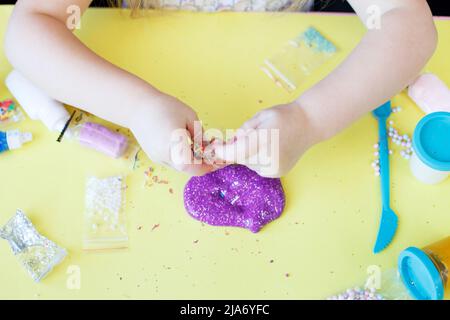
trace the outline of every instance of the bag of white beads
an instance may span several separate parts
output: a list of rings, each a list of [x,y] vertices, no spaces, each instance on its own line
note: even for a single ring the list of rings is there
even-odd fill
[[[87,179],[86,185],[85,204],[85,217],[83,243],[83,250],[90,250],[117,249],[128,247],[128,238],[125,213],[124,214],[125,195],[126,185],[124,176],[115,176],[104,178],[99,178],[92,176]]]
[[[335,295],[327,298],[330,300],[412,300],[412,298],[403,284],[397,269],[389,269],[384,272],[380,272],[378,267],[370,272],[371,274],[362,285],[349,288]]]

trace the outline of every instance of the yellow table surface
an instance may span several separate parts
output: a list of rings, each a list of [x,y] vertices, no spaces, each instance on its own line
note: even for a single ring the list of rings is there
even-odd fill
[[[203,225],[185,214],[182,193],[188,176],[155,165],[142,156],[135,170],[126,162],[115,160],[72,143],[56,143],[56,134],[48,132],[40,122],[25,120],[16,127],[33,132],[36,140],[19,150],[2,154],[0,161],[0,222],[2,226],[20,207],[28,214],[40,232],[68,250],[69,256],[38,285],[21,268],[5,240],[0,242],[0,298],[71,298],[93,298],[276,299],[321,299],[354,285],[361,284],[369,266],[378,265],[385,271],[395,267],[398,253],[409,245],[421,246],[450,235],[450,180],[435,187],[424,185],[413,179],[407,162],[396,151],[392,157],[392,206],[399,216],[399,228],[392,244],[378,256],[372,253],[380,216],[379,178],[374,176],[371,165],[377,134],[376,121],[369,114],[338,136],[311,149],[283,180],[288,203],[283,215],[257,234],[241,229]],[[312,14],[259,14],[237,13],[201,14],[166,12],[154,12],[145,18],[131,20],[128,15],[112,9],[90,9],[84,16],[78,35],[89,47],[110,61],[140,76],[162,90],[177,97],[195,109],[208,128],[235,128],[260,109],[291,100],[328,73],[349,53],[365,32],[356,16],[331,16]],[[86,253],[81,250],[85,183],[89,174],[102,177],[127,173],[126,213],[128,218],[129,249],[114,252]],[[261,61],[277,51],[285,43],[312,24],[340,48],[339,54],[291,95],[276,86],[259,68]],[[425,69],[434,73],[450,84],[450,21],[436,21],[440,39],[437,51]],[[393,98],[393,106],[402,106],[402,111],[391,116],[400,131],[411,134],[422,114],[404,92]],[[81,273],[81,289],[67,289],[69,266],[79,266]],[[144,187],[144,172],[150,165],[155,167],[155,174],[170,183]],[[12,6],[1,6],[0,11],[0,39],[2,43]],[[4,79],[11,68],[2,53],[0,61],[0,78]],[[2,82],[0,86],[0,99],[11,96]],[[134,106],[124,106],[124,113],[132,112]]]

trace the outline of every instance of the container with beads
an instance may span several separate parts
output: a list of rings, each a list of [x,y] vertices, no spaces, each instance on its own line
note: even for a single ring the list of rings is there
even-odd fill
[[[402,281],[411,296],[416,299],[425,300],[442,300],[450,291],[449,271],[450,265],[450,236],[441,240],[426,246],[420,249],[416,247],[410,247],[402,251],[398,260],[398,267]]]
[[[378,284],[370,278],[368,278],[363,286],[358,286],[347,289],[335,295],[328,298],[328,300],[411,300],[412,298],[403,284],[400,278],[400,275],[394,267],[383,272],[380,272],[378,280]]]
[[[13,100],[7,99],[9,100],[0,101],[0,127],[3,127],[11,123],[19,122],[19,121],[23,119],[23,115],[22,113]]]
[[[104,178],[99,178],[92,176],[87,179],[85,201],[85,219],[83,241],[83,250],[97,250],[127,248],[128,244],[128,239],[126,221],[124,210],[126,185],[124,176],[115,176]]]
[[[327,299],[332,300],[441,300],[450,294],[450,281],[449,277],[450,265],[450,236],[421,248],[413,247],[408,247],[399,254],[397,269],[390,269],[384,272],[380,272],[378,287],[368,280],[363,287],[350,288]]]

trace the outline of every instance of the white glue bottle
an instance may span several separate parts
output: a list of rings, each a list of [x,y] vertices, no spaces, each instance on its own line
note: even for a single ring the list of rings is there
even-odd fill
[[[5,152],[9,150],[17,149],[21,148],[23,144],[28,142],[32,140],[32,134],[28,132],[23,133],[17,130],[14,130],[5,132],[0,131],[0,153]]]
[[[42,121],[47,128],[51,131],[56,131],[61,132],[63,129],[70,116],[63,104],[51,98],[15,69],[6,78],[5,83],[11,93],[16,99],[31,119]]]

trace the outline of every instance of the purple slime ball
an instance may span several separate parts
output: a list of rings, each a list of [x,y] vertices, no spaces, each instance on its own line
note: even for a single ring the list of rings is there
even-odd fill
[[[202,176],[192,177],[185,186],[184,195],[184,201],[186,210],[193,218],[214,226],[234,226],[248,229],[253,232],[257,232],[266,224],[280,216],[284,208],[285,198],[280,179],[262,177],[252,170],[242,165],[230,165],[224,168]]]

